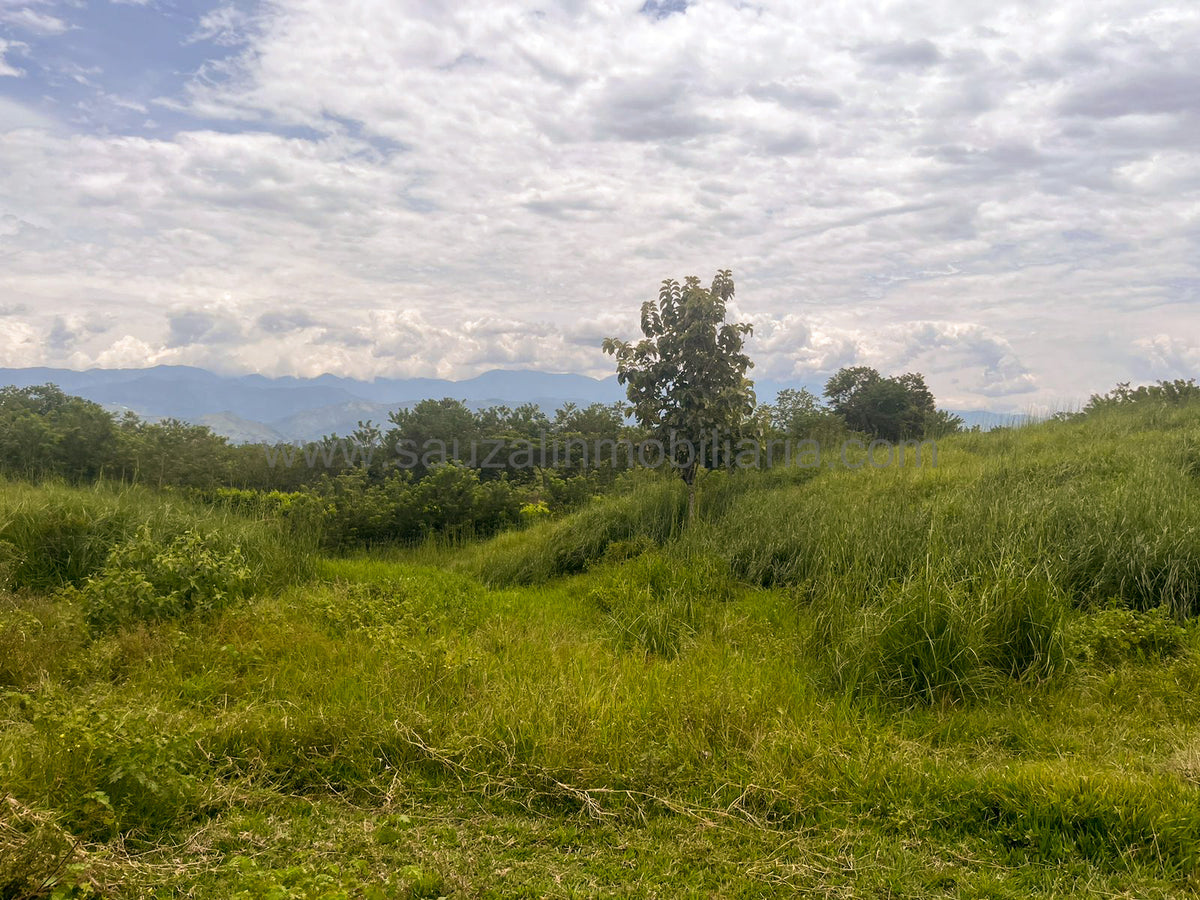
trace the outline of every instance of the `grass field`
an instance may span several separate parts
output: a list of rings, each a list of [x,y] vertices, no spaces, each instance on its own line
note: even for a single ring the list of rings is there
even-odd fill
[[[140,492],[3,485],[0,496],[0,794],[0,897],[350,898],[492,896],[1111,897],[1160,898],[1200,895],[1200,638],[1192,618],[1200,609],[1200,409],[1159,407],[941,441],[937,466],[753,472],[704,478],[697,522],[685,528],[682,487],[651,476],[572,515],[472,545],[323,558],[270,521],[246,521]]]

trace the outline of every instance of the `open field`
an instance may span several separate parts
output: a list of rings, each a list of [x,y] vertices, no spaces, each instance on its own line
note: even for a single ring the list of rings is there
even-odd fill
[[[761,896],[774,893],[832,897],[1178,897],[1200,894],[1200,570],[1200,410],[1190,406],[1127,411],[940,441],[938,467],[713,474],[701,483],[698,522],[685,528],[682,485],[649,477],[576,513],[474,544],[325,558],[274,521],[241,519],[146,492],[9,484],[0,489],[0,544],[7,587],[0,606],[0,897],[41,897],[35,872],[56,873],[55,897]]]

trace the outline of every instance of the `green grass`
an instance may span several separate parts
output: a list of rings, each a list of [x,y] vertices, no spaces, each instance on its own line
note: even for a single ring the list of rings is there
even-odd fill
[[[87,509],[109,550],[53,570],[80,574],[22,582],[0,599],[0,783],[14,800],[0,827],[0,857],[51,860],[80,840],[63,878],[76,895],[230,897],[644,896],[1177,897],[1200,893],[1200,636],[1192,620],[1199,506],[1188,454],[1200,435],[1200,416],[1183,410],[960,437],[943,444],[937,470],[776,472],[706,479],[697,524],[684,529],[679,487],[651,477],[572,516],[474,545],[312,560],[306,571],[266,579],[222,607],[89,629],[85,596],[62,588],[103,570],[110,553],[146,522],[163,541],[212,526],[272,572],[267,523],[216,518],[154,497],[4,486],[8,541],[28,555],[32,523]]]
[[[132,539],[144,528],[154,540],[167,543],[188,532],[219,536],[221,540],[241,547],[251,571],[250,580],[263,589],[278,588],[308,574],[315,540],[306,540],[269,519],[252,519],[136,487],[105,485],[84,489],[52,484],[33,485],[0,480],[0,583],[4,588],[48,593],[67,586],[82,586],[88,577],[100,572],[114,548]]]

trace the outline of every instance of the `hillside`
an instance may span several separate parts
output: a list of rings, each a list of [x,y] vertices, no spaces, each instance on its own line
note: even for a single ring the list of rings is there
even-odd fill
[[[478,542],[329,558],[284,520],[248,519],[161,493],[6,484],[0,491],[0,536],[7,587],[0,604],[0,781],[13,796],[0,813],[0,879],[72,858],[67,896],[314,897],[564,896],[1181,897],[1200,893],[1200,492],[1200,407],[1151,404],[1017,429],[958,435],[939,442],[937,464],[708,474],[700,485],[699,520],[686,527],[683,489],[675,481],[644,472],[577,512]]]

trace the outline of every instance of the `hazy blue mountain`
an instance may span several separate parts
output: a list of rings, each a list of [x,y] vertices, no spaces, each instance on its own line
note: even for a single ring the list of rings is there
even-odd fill
[[[289,440],[273,427],[264,423],[243,419],[229,413],[216,413],[202,416],[195,420],[196,424],[207,426],[213,431],[226,437],[235,443],[265,443],[272,444]]]
[[[143,369],[95,369],[80,371],[42,367],[0,370],[0,383],[24,387],[48,382],[117,411],[130,410],[150,420],[172,417],[205,425],[235,441],[312,440],[331,433],[346,435],[365,419],[385,426],[389,412],[425,399],[455,398],[476,409],[491,405],[536,403],[549,413],[570,402],[583,406],[595,402],[610,403],[624,400],[624,392],[614,375],[604,379],[524,370],[495,370],[461,381],[430,378],[381,378],[370,381],[327,375],[307,379],[290,376],[275,378],[257,374],[225,376],[190,366],[157,366]],[[806,388],[820,396],[821,384],[760,379],[755,383],[758,402],[772,402],[781,388]],[[1014,423],[1019,417],[984,411],[959,411],[969,426],[979,424],[983,429]]]
[[[387,415],[394,410],[411,403],[375,403],[363,400],[353,401],[305,410],[290,416],[269,421],[267,425],[285,441],[305,441],[332,434],[347,436],[356,429],[359,422],[371,421],[385,429],[390,426]]]
[[[461,381],[429,378],[361,380],[330,375],[313,378],[284,377],[276,378],[260,375],[224,376],[202,369],[185,366],[158,366],[144,369],[95,369],[84,371],[50,368],[0,369],[0,383],[24,387],[48,382],[117,411],[130,410],[149,420],[171,417],[206,425],[234,440],[311,440],[331,433],[348,434],[361,419],[386,424],[388,412],[424,399],[449,397],[463,401],[473,408],[503,404],[536,403],[551,412],[569,402],[580,405],[624,399],[615,377],[599,380],[580,375],[498,370]]]

